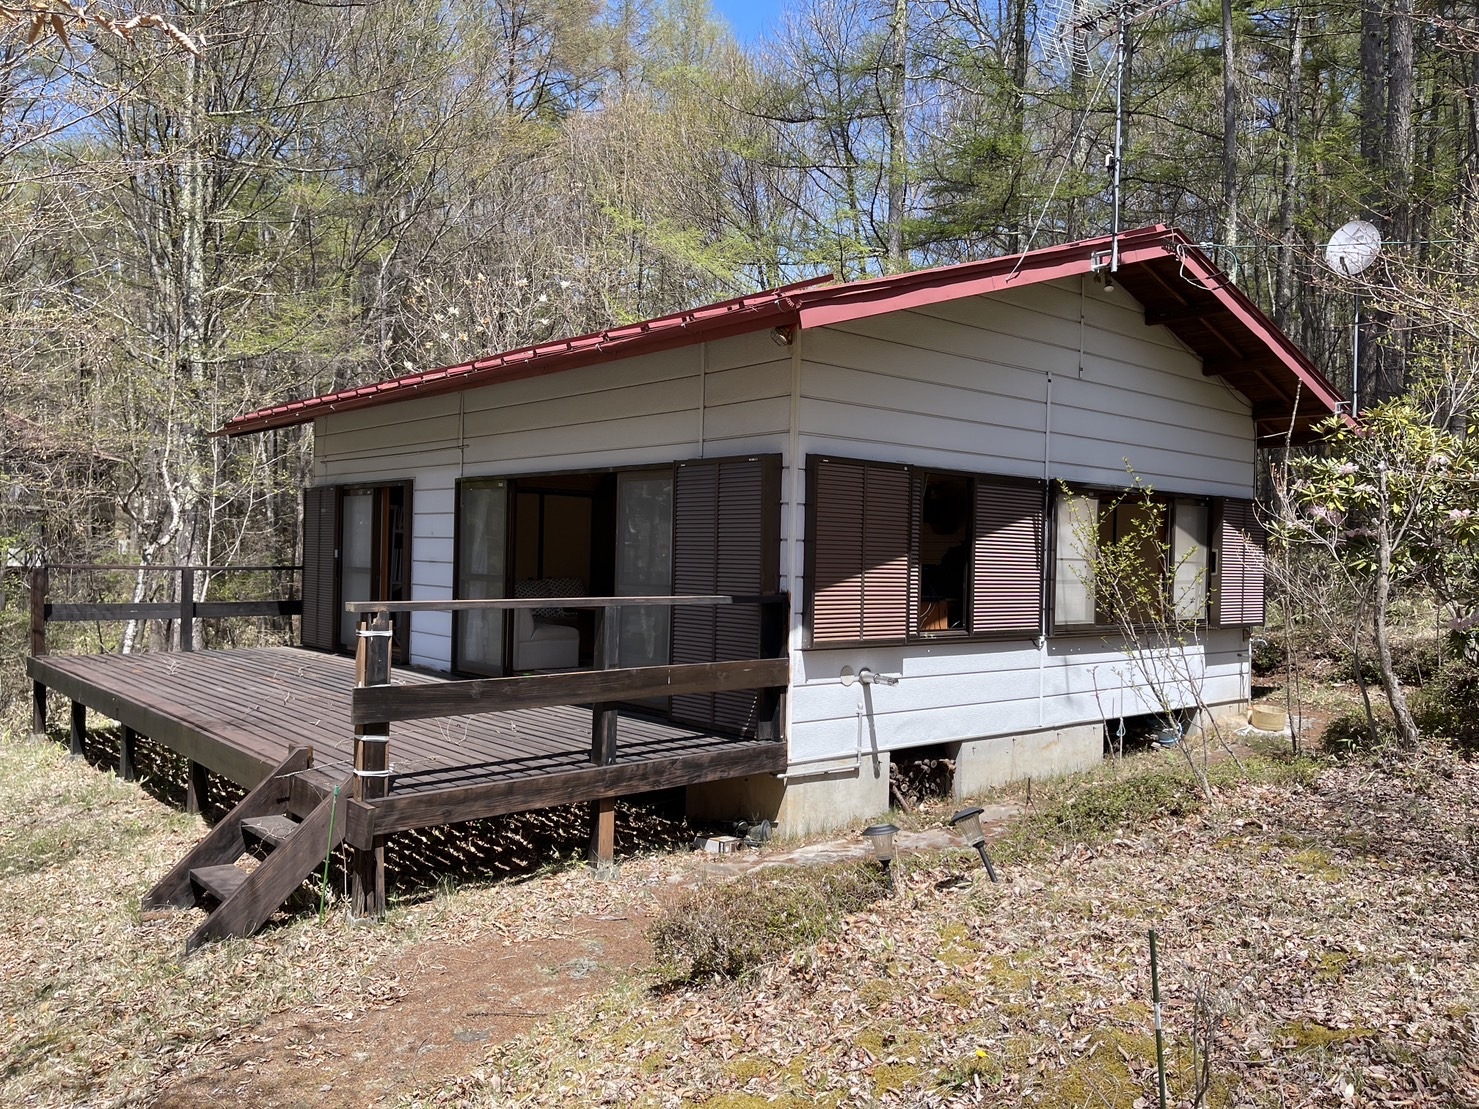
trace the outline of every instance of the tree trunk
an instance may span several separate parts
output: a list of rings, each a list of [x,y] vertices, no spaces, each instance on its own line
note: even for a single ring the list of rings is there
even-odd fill
[[[1360,66],[1361,109],[1359,135],[1361,156],[1368,172],[1374,171],[1381,161],[1383,130],[1386,124],[1385,81],[1385,40],[1383,22],[1383,7],[1379,0],[1365,0],[1362,6]],[[1378,196],[1376,189],[1370,189],[1367,196],[1367,215],[1375,215]]]
[[[1009,19],[1011,37],[1012,85],[1010,95],[1012,136],[1018,141],[1018,158],[1025,158],[1029,148],[1026,131],[1026,85],[1028,77],[1029,48],[1027,24],[1028,0],[1011,0]],[[1026,249],[1027,238],[1030,234],[1031,215],[1018,190],[1013,190],[1015,212],[1007,213],[1012,231],[1008,243],[1008,252],[1014,254]]]
[[[1412,163],[1414,148],[1413,108],[1415,96],[1415,74],[1413,0],[1392,0],[1392,11],[1388,24],[1386,115],[1382,149],[1382,180],[1387,192],[1385,207],[1388,215],[1384,236],[1389,242],[1407,243],[1413,239],[1412,185]],[[1374,384],[1378,401],[1398,396],[1405,388],[1407,329],[1402,316],[1385,316],[1384,340],[1378,352],[1379,376]]]
[[[1295,223],[1295,195],[1300,173],[1301,124],[1303,113],[1302,79],[1304,47],[1304,22],[1302,12],[1296,7],[1290,14],[1289,58],[1286,77],[1286,97],[1281,113],[1284,149],[1279,207],[1279,247],[1275,277],[1274,317],[1277,327],[1291,333],[1295,304],[1295,253],[1298,241]]]
[[[1238,130],[1239,96],[1236,67],[1233,9],[1232,0],[1222,0],[1223,132],[1223,160],[1224,240],[1230,247],[1238,243],[1239,216],[1238,165]],[[1234,263],[1233,279],[1237,281],[1236,252],[1232,252]]]
[[[888,230],[888,270],[899,273],[908,267],[902,238],[905,215],[907,160],[906,96],[907,92],[908,0],[894,0],[894,9],[890,30],[891,44],[888,121],[889,131],[889,146],[887,174]]]
[[[1373,614],[1374,637],[1381,683],[1392,711],[1401,742],[1408,748],[1416,747],[1421,737],[1405,698],[1405,694],[1395,673],[1387,621],[1391,597],[1392,544],[1386,473],[1384,468],[1380,473],[1380,514],[1376,522],[1378,563],[1374,585]]]

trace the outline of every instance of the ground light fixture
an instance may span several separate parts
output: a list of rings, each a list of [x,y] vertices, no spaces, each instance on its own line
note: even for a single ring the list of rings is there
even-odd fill
[[[968,845],[974,847],[978,852],[990,879],[994,884],[998,880],[985,846],[985,837],[980,824],[980,817],[984,810],[979,807],[972,807],[956,813],[949,822],[963,837]]]
[[[868,842],[886,877],[890,890],[895,889],[895,884],[891,864],[895,856],[895,838],[899,830],[894,824],[880,824],[867,827],[860,834]]]

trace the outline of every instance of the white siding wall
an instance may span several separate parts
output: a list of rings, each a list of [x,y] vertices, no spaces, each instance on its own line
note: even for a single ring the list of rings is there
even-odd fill
[[[315,468],[319,484],[413,479],[412,591],[415,599],[445,599],[453,596],[455,483],[459,477],[500,476],[661,463],[684,459],[783,451],[789,429],[791,357],[761,333],[548,376],[322,417],[315,424]],[[445,669],[451,664],[451,616],[444,613],[417,613],[412,620],[411,655],[416,665]]]
[[[1199,362],[1164,329],[1144,326],[1142,309],[1127,293],[1072,280],[801,333],[796,461],[816,452],[1031,478],[1049,477],[1112,485],[1128,483],[1127,465],[1160,491],[1247,497],[1253,483],[1254,443],[1248,403],[1218,379],[1203,377]],[[420,600],[453,595],[453,496],[457,477],[498,476],[790,451],[793,355],[761,333],[545,377],[319,418],[316,427],[316,468],[320,483],[414,478],[413,595]],[[1057,638],[1041,649],[1029,642],[922,645],[887,649],[793,651],[797,685],[788,703],[793,762],[852,755],[859,745],[881,750],[1063,726],[1152,710],[1135,696],[1136,668],[1117,645],[1097,638]],[[1240,630],[1212,631],[1205,651],[1173,666],[1203,674],[1202,700],[1215,703],[1246,697],[1247,651]],[[782,473],[782,583],[798,600],[793,642],[799,646],[802,542],[789,505],[794,487],[804,504],[804,476]],[[411,649],[416,664],[442,669],[451,663],[451,620],[447,614],[416,614]],[[842,686],[843,665],[903,676],[897,687]]]
[[[1219,380],[1202,376],[1200,362],[1165,329],[1145,326],[1142,307],[1122,290],[1106,292],[1092,282],[1075,279],[802,333],[799,451],[1035,478],[1126,486],[1132,471],[1159,491],[1248,497],[1253,485],[1255,446],[1248,402]],[[1041,648],[1031,642],[926,644],[890,648],[797,650],[798,672],[790,704],[792,760],[798,762],[851,756],[857,748],[886,750],[954,740],[1014,734],[1155,711],[1142,692],[1147,677],[1118,644],[1099,637],[1057,637]],[[1178,677],[1194,677],[1207,704],[1246,697],[1247,650],[1240,629],[1209,632],[1207,645],[1161,661],[1158,680],[1175,695]],[[902,677],[898,686],[842,686],[843,666]],[[1196,701],[1182,680],[1177,700]],[[805,566],[798,540],[795,565]]]

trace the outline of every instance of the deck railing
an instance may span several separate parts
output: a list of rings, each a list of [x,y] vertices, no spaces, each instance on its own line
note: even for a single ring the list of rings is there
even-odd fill
[[[705,595],[701,596],[518,598],[435,601],[347,602],[344,609],[361,616],[351,717],[355,730],[354,761],[357,799],[368,801],[388,796],[390,783],[389,745],[392,722],[592,703],[591,766],[605,767],[618,760],[618,702],[658,697],[757,690],[756,739],[782,741],[785,693],[791,676],[785,648],[789,598],[785,595]],[[390,685],[391,612],[505,610],[548,608],[592,609],[595,614],[595,668],[588,670],[410,685]],[[757,604],[761,610],[759,659],[631,667],[618,666],[618,633],[621,609],[628,607],[712,607]],[[615,799],[595,801],[591,855],[602,862],[612,859]]]
[[[196,576],[247,572],[298,573],[300,565],[273,565],[251,566],[57,564],[37,566],[30,571],[30,652],[34,655],[48,654],[47,626],[52,623],[89,623],[105,621],[178,620],[180,651],[191,651],[194,647],[194,620],[248,617],[287,617],[303,613],[300,598],[280,597],[241,601],[196,601],[195,592]],[[52,572],[81,573],[178,574],[178,601],[156,602],[84,603],[54,603],[49,599]]]

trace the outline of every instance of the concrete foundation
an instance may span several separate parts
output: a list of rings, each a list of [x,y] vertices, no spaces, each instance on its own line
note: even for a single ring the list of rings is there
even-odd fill
[[[964,799],[1010,781],[1032,778],[1059,776],[1092,769],[1102,761],[1104,748],[1104,730],[1102,722],[1017,735],[964,741],[949,746],[956,766],[952,795],[957,799]]]
[[[783,778],[772,775],[755,775],[687,787],[687,810],[690,817],[718,821],[767,819],[776,825],[777,836],[789,839],[842,829],[871,820],[889,809],[889,754],[885,752],[864,756],[861,763],[819,768],[799,767]]]
[[[1198,712],[1192,723],[1195,728],[1210,730],[1218,726],[1226,736],[1247,724],[1251,702],[1241,699],[1239,700],[1209,705],[1203,710]]]
[[[1092,769],[1103,760],[1105,727],[1102,721],[1011,736],[964,741],[947,746],[956,766],[952,795],[957,799],[964,799],[1005,783],[1030,778],[1060,776]],[[1210,729],[1216,720],[1226,733],[1246,723],[1248,702],[1240,700],[1206,706],[1189,721],[1189,736],[1195,736],[1199,729]]]

